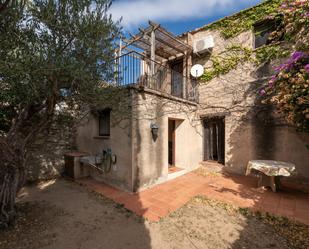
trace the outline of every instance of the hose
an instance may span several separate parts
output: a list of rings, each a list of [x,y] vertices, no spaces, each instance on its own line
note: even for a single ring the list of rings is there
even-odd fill
[[[103,156],[103,165],[104,171],[105,173],[109,173],[111,171],[112,165],[112,155],[111,153],[107,153],[105,156],[104,158]]]

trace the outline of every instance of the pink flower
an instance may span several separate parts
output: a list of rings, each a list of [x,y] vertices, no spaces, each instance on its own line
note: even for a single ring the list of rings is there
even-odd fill
[[[306,64],[304,68],[307,73],[309,73],[309,64]]]
[[[259,91],[259,95],[262,96],[266,95],[266,93],[265,89],[260,89]]]
[[[292,60],[296,61],[304,57],[305,55],[305,53],[300,51],[295,51],[292,55]]]
[[[275,68],[275,71],[278,72],[286,69],[287,68],[287,64],[284,63],[279,66]]]
[[[268,83],[269,87],[273,87],[274,84],[277,79],[277,76],[275,75],[273,75],[269,81]]]
[[[271,89],[274,85],[274,81],[269,81],[268,84],[268,85]]]

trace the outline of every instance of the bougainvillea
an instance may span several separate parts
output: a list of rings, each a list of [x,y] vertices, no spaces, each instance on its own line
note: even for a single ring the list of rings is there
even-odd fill
[[[277,106],[278,110],[284,114],[287,121],[295,126],[300,130],[309,132],[309,53],[299,51],[295,51],[287,61],[276,68],[276,74],[269,79],[268,85],[260,90],[260,95],[266,96],[266,99]]]
[[[308,45],[309,33],[308,31],[309,27],[309,0],[285,0],[279,9],[280,13],[283,15],[284,27],[285,40],[293,42],[296,50],[309,51],[309,43]],[[274,33],[273,35],[275,36],[278,34]]]
[[[279,10],[283,14],[284,22],[284,30],[286,38],[293,42],[294,48],[296,50],[287,61],[276,68],[276,73],[269,81],[267,86],[262,88],[259,93],[269,102],[276,105],[279,111],[284,114],[287,121],[295,126],[300,130],[307,132],[309,132],[309,49],[308,45],[309,15],[309,0],[285,0],[282,4]]]

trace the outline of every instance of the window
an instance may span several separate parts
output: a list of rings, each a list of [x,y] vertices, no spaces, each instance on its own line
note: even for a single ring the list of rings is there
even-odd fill
[[[100,111],[99,112],[99,136],[110,136],[110,114],[111,110],[109,109],[105,109]]]
[[[270,36],[272,32],[276,31],[280,32],[282,30],[281,28],[282,20],[281,16],[278,16],[274,17],[270,17],[260,21],[254,24],[255,42],[254,47],[255,45],[255,48],[261,47],[261,46],[270,44],[279,40],[281,40],[281,38],[274,40],[274,38]],[[282,36],[283,38],[283,33]]]

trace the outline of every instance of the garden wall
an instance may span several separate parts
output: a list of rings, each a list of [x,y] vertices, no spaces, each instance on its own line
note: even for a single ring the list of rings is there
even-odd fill
[[[74,150],[75,130],[70,123],[65,123],[56,121],[50,128],[45,130],[39,134],[36,140],[33,144],[29,146],[28,150],[30,151],[28,160],[27,161],[27,181],[35,181],[51,179],[59,176],[63,173],[64,167],[64,154],[69,151]]]

